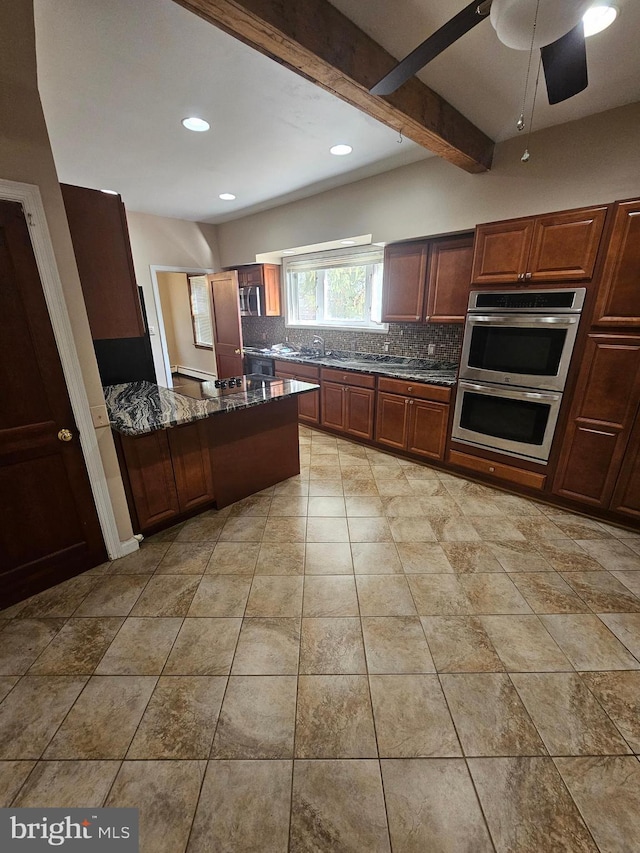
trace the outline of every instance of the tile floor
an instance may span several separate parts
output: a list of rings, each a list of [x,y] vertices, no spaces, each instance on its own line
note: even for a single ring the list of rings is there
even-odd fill
[[[0,614],[0,806],[137,806],[141,809],[142,850],[157,853],[320,851],[447,853],[593,851],[631,853],[640,849],[640,534],[591,521],[307,429],[301,429],[301,475],[219,512],[209,512],[146,541],[138,553],[95,569]]]

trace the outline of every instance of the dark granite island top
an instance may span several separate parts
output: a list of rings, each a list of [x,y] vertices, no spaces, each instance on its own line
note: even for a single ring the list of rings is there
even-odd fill
[[[182,425],[213,416],[263,405],[315,390],[320,386],[294,380],[279,379],[266,382],[244,377],[241,388],[216,389],[211,381],[202,383],[200,399],[145,381],[106,386],[104,392],[111,425],[114,430],[128,436],[141,436],[155,431]]]

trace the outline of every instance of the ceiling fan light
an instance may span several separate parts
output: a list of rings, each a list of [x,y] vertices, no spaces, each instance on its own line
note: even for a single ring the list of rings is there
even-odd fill
[[[537,48],[552,43],[567,33],[577,25],[593,0],[538,0],[523,0],[493,0],[490,15],[490,19],[498,37],[502,43],[511,48],[521,50],[530,50],[533,35],[533,47]],[[534,21],[536,23],[534,36]]]
[[[603,31],[613,23],[616,19],[619,11],[617,7],[606,3],[600,3],[589,8],[583,16],[584,32],[585,37],[589,37]]]

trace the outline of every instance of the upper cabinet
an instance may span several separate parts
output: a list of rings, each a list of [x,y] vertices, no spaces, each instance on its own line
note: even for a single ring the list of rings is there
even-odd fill
[[[140,337],[145,330],[135,278],[124,206],[119,196],[96,190],[62,184],[61,188],[93,340]]]
[[[455,237],[389,245],[385,248],[382,313],[382,321],[387,322],[463,322],[467,308],[472,258],[472,235],[462,235]]]
[[[517,283],[532,283],[589,281],[592,277],[605,222],[608,206],[600,206],[476,226],[471,285],[487,285]]]
[[[236,268],[239,287],[259,287],[261,297],[260,302],[262,309],[261,316],[282,316],[280,277],[281,266],[274,264],[250,264]]]
[[[603,272],[592,324],[596,326],[640,327],[640,200],[618,202],[615,208],[613,228]]]

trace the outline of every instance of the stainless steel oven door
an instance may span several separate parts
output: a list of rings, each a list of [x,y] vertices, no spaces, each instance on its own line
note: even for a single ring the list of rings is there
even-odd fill
[[[459,380],[456,400],[452,438],[462,442],[520,458],[546,463],[549,456],[562,399],[561,393],[475,383]]]
[[[486,315],[468,314],[466,321],[459,377],[477,381],[562,391],[565,384],[579,324],[579,316],[573,315],[540,316],[534,315]]]

